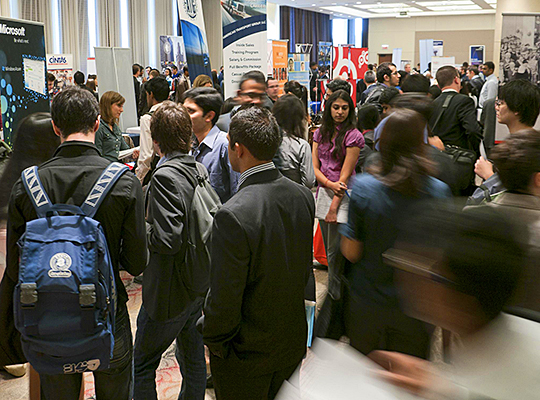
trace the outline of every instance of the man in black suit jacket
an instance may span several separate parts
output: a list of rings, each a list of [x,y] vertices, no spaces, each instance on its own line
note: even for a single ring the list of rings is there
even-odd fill
[[[180,398],[199,400],[204,400],[206,384],[206,368],[202,335],[196,328],[196,323],[202,314],[202,298],[195,298],[187,289],[184,280],[186,267],[186,255],[188,239],[186,216],[194,194],[194,189],[187,179],[175,166],[180,164],[193,171],[194,176],[197,172],[194,157],[187,154],[190,148],[192,131],[191,119],[185,108],[172,102],[166,101],[152,114],[151,135],[161,158],[151,178],[147,195],[147,232],[149,255],[149,262],[143,277],[143,302],[137,320],[137,329],[134,352],[134,372],[135,379],[134,400],[157,399],[155,377],[162,355],[176,339],[177,346],[177,358],[183,378]]]
[[[271,161],[280,144],[279,126],[269,111],[260,107],[251,107],[239,111],[232,119],[229,131],[229,159],[234,170],[241,173],[238,192],[216,213],[212,232],[210,289],[204,309],[203,338],[211,353],[210,360],[217,400],[273,399],[283,382],[291,376],[306,352],[307,329],[304,298],[304,290],[312,263],[312,242],[314,215],[314,198],[309,190],[282,176]]]
[[[473,99],[465,95],[459,93],[461,86],[461,82],[459,74],[456,68],[452,66],[443,66],[437,71],[436,78],[442,93],[434,102],[434,110],[430,122],[430,127],[434,134],[440,138],[445,145],[454,145],[463,148],[473,150],[479,154],[479,146],[482,139],[482,131],[476,117],[476,109]]]

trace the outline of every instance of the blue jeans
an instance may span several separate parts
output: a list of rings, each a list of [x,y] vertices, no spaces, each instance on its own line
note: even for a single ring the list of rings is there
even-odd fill
[[[109,369],[93,372],[95,383],[96,400],[131,400],[132,382],[132,337],[129,317],[126,304],[118,304],[116,312],[113,357],[111,361]],[[46,400],[69,400],[78,399],[81,388],[82,380],[82,374],[46,375],[40,373],[41,393],[41,399]]]
[[[162,355],[176,339],[177,350],[176,355],[182,376],[182,382],[179,400],[203,400],[205,396],[206,380],[206,367],[203,340],[202,335],[196,330],[196,323],[202,314],[202,298],[189,306],[178,316],[166,321],[155,321],[150,318],[143,305],[140,310],[137,320],[137,329],[134,352],[135,376],[134,400],[157,400],[156,383],[155,385],[156,372],[161,360]]]

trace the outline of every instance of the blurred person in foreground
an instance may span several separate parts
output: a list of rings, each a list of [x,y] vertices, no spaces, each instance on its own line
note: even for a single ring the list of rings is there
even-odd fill
[[[509,82],[500,88],[497,100],[495,104],[496,114],[498,122],[507,126],[511,135],[524,130],[531,130],[535,124],[540,113],[540,89],[530,82],[522,79],[518,79]],[[504,190],[504,186],[490,161],[480,157],[475,165],[475,173],[486,181],[476,190],[467,203],[472,205],[481,203],[483,200],[490,201],[492,196]]]
[[[403,234],[403,241],[385,255],[385,259],[394,267],[402,296],[403,306],[408,314],[460,335],[462,343],[451,353],[451,369],[400,353],[376,351],[368,356],[387,370],[374,373],[424,398],[462,400],[471,399],[524,400],[537,399],[540,392],[540,319],[533,320],[504,313],[503,308],[509,301],[518,285],[526,259],[523,251],[517,242],[513,226],[499,213],[487,208],[464,213],[438,208],[423,213]]]
[[[229,157],[234,170],[241,173],[238,192],[215,215],[212,233],[210,278],[210,288],[205,305],[202,323],[204,341],[211,353],[210,361],[217,400],[273,399],[284,381],[290,377],[306,353],[307,331],[304,291],[313,259],[312,244],[314,213],[313,195],[308,189],[282,176],[271,161],[279,146],[281,137],[277,123],[268,110],[259,106],[240,110],[232,119],[229,134]]]
[[[429,332],[425,324],[404,314],[399,307],[397,293],[393,278],[393,270],[382,263],[382,254],[394,244],[403,220],[413,206],[422,199],[445,198],[450,196],[450,190],[444,183],[432,177],[433,164],[428,158],[424,139],[425,119],[418,113],[411,110],[401,109],[395,111],[388,119],[381,136],[380,145],[380,159],[366,168],[367,173],[360,176],[354,181],[349,208],[348,222],[341,227],[342,236],[341,249],[343,254],[353,265],[349,273],[350,291],[345,310],[345,329],[351,345],[365,355],[376,349],[394,350],[424,358],[429,354]]]

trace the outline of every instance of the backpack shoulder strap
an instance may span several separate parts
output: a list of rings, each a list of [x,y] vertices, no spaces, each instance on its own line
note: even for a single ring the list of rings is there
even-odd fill
[[[103,200],[119,178],[128,170],[127,166],[117,162],[113,162],[103,172],[95,184],[81,207],[81,209],[88,217],[93,218]]]
[[[37,166],[33,166],[25,169],[21,174],[21,178],[27,193],[36,211],[38,217],[41,218],[46,216],[47,212],[53,212],[52,204],[40,181]]]
[[[164,167],[168,167],[176,169],[179,172],[184,176],[185,176],[188,181],[193,188],[196,188],[199,182],[198,181],[198,175],[194,175],[193,171],[192,173],[189,168],[185,166],[182,162],[170,162],[162,165],[160,168]],[[197,172],[199,172],[199,169],[197,165]]]
[[[442,110],[441,111],[437,117],[434,124],[431,128],[432,131],[434,131],[436,127],[445,111],[448,107],[452,99],[455,95],[454,93],[450,93],[446,98],[442,106]]]

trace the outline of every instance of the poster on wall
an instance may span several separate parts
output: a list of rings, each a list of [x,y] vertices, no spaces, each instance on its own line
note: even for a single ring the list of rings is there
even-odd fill
[[[302,85],[306,87],[309,97],[310,79],[309,70],[310,58],[310,54],[298,53],[289,53],[288,56],[287,66],[288,80],[291,81],[298,81]]]
[[[66,86],[73,84],[73,58],[72,54],[46,54],[47,64],[47,71],[55,76],[56,80],[56,84],[59,90]]]
[[[469,60],[469,64],[478,66],[484,63],[485,46],[483,45],[472,45],[468,47],[470,48],[469,54],[470,54]]]
[[[431,70],[432,76],[436,76],[438,69],[444,66],[450,65],[455,66],[455,58],[456,57],[453,56],[449,57],[432,57],[431,60]]]
[[[44,39],[44,24],[19,20],[0,18],[0,90],[1,116],[4,139],[8,144],[12,145],[19,122],[27,116],[36,112],[46,112],[50,111],[49,98],[46,81],[46,57]]]
[[[267,59],[267,29],[266,0],[222,0],[221,5],[223,36],[223,46],[225,98],[231,97],[236,93],[241,76],[245,73],[254,70],[258,70],[264,73],[266,69],[265,63]]]
[[[182,36],[160,36],[160,56],[161,68],[164,69],[168,67],[175,66],[181,71],[187,62],[186,55],[183,38]]]
[[[364,75],[367,70],[368,58],[368,48],[363,48],[345,47],[339,46],[341,47],[333,47],[333,77],[341,76],[342,78],[347,80],[352,79],[363,79]]]
[[[333,46],[332,42],[319,42],[318,46],[317,61],[319,67],[325,67],[325,71],[329,74],[331,73],[332,57],[333,50]]]
[[[536,84],[540,83],[539,73],[540,53],[540,14],[513,15],[503,14],[501,42],[500,65],[499,69],[500,73],[499,79],[501,83],[505,83],[512,79],[526,79]]]
[[[282,95],[285,82],[287,82],[288,78],[287,64],[288,60],[287,55],[288,57],[288,41],[272,40],[272,72],[271,76],[278,80],[279,86],[279,95]]]
[[[443,41],[441,40],[433,40],[433,56],[438,57],[442,57],[444,56],[443,47]]]
[[[180,16],[181,28],[186,58],[189,69],[189,76],[192,83],[197,76],[203,74],[211,76],[211,71],[210,60],[202,8],[201,0],[178,0],[177,2]]]

